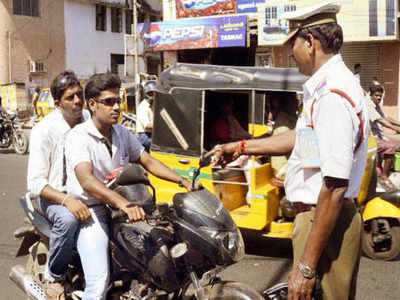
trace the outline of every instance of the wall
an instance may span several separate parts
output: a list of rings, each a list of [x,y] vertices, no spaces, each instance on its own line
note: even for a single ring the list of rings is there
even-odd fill
[[[400,116],[398,111],[399,77],[399,53],[400,47],[398,42],[391,43],[381,43],[380,54],[380,66],[379,75],[380,82],[384,84],[385,90],[384,108],[385,113],[394,118],[399,119]]]
[[[65,31],[66,41],[65,45],[66,51],[66,67],[73,70],[77,73],[78,77],[84,79],[89,77],[96,72],[106,72],[111,70],[111,61],[110,54],[124,54],[125,13],[123,11],[123,16],[122,33],[115,33],[111,32],[111,9],[107,6],[107,29],[105,32],[101,31],[96,31],[95,25],[96,13],[96,9],[94,4],[86,3],[81,3],[69,0],[65,0]]]
[[[27,16],[13,15],[12,0],[2,0],[0,3],[0,84],[11,82],[24,82],[29,85],[28,79],[30,75],[32,81],[41,86],[48,86],[53,77],[65,68],[64,31],[63,1],[44,0],[40,0],[40,10],[39,17],[31,17]],[[43,62],[45,66],[46,72],[30,74],[29,67],[29,60],[39,60]],[[8,69],[9,61],[9,44],[11,47],[11,78],[9,78],[10,70]],[[8,32],[11,32],[11,42],[9,43],[8,36]]]

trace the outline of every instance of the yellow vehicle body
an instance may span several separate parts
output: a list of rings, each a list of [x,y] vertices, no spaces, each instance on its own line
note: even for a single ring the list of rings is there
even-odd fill
[[[30,114],[31,107],[26,96],[25,85],[21,84],[13,83],[14,84],[9,84],[1,86],[0,87],[1,104],[4,109],[12,111],[15,113],[24,114]]]
[[[55,109],[55,107],[54,100],[52,96],[49,88],[43,88],[45,89],[41,89],[36,105],[37,119],[40,120],[42,119],[51,112]]]
[[[399,207],[387,201],[386,201],[379,197],[376,197],[367,202],[364,208],[362,216],[364,222],[377,218],[400,218],[400,211]]]
[[[247,121],[249,133],[258,136],[269,132],[264,121],[257,123],[257,113],[260,119],[264,120],[266,113],[258,111],[266,105],[264,91],[269,89],[268,81],[256,90],[241,90],[232,83],[232,90],[228,90],[227,85],[221,85],[221,90],[217,90],[212,81],[204,84],[205,88],[199,88],[200,82],[191,82],[196,87],[192,89],[182,88],[170,91],[166,94],[160,93],[156,94],[151,154],[171,168],[176,173],[190,179],[199,163],[199,153],[204,154],[207,143],[207,114],[213,111],[211,104],[220,98],[227,97],[239,100],[242,112],[247,110],[244,104],[248,104],[249,117]],[[268,161],[260,164],[254,164],[256,157],[251,157],[250,168],[250,179],[248,183],[243,175],[238,174],[244,169],[225,168],[226,171],[214,169],[210,166],[202,168],[198,179],[202,185],[215,195],[229,212],[238,227],[255,230],[263,236],[270,238],[291,238],[293,229],[293,218],[284,217],[280,208],[280,202],[284,191],[270,183],[273,176],[271,165]],[[150,175],[150,180],[157,192],[157,199],[162,202],[169,202],[178,191],[185,191],[175,184],[164,181]],[[372,161],[376,154],[376,143],[371,137],[369,147],[368,162],[361,186],[359,201],[363,201],[367,198],[369,185],[372,177],[374,166]],[[239,68],[235,72],[228,70],[229,74],[225,75],[222,67],[217,67],[218,79],[225,76],[230,79],[233,73],[235,76],[244,70]],[[288,86],[282,87],[281,91],[300,92],[302,84],[290,89],[290,82]],[[193,70],[189,75],[202,74],[213,71],[201,69],[206,67],[199,66],[199,70]],[[255,101],[264,97],[264,104],[258,105]],[[191,65],[185,66],[184,71],[195,68]],[[170,82],[165,83],[161,82],[161,86],[171,86]],[[185,106],[187,102],[192,102],[192,106]],[[161,74],[160,79],[169,78]],[[183,82],[180,76],[178,84]],[[279,91],[274,84],[274,91]],[[260,72],[268,72],[267,69]]]
[[[37,119],[39,120],[43,119],[46,115],[53,111],[55,108],[54,100],[51,94],[50,88],[45,88],[40,91],[40,92],[38,100],[36,106],[36,110],[38,114]],[[134,109],[131,104],[128,104],[128,100],[127,91],[125,88],[121,88],[120,91],[120,96],[122,100],[121,103],[121,111],[130,112],[130,113],[134,112]],[[84,101],[84,108],[86,107],[86,103]],[[122,119],[120,115],[119,121]]]

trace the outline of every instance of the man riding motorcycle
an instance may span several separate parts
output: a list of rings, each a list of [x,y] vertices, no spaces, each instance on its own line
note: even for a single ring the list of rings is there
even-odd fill
[[[117,124],[120,113],[120,100],[119,93],[121,82],[117,75],[106,73],[93,75],[89,80],[85,88],[85,97],[92,116],[90,120],[75,127],[68,135],[66,141],[67,177],[67,190],[70,195],[81,199],[89,208],[91,218],[79,228],[77,235],[77,249],[80,256],[86,282],[83,299],[105,299],[110,272],[109,267],[109,240],[108,233],[109,217],[107,213],[106,204],[116,207],[127,215],[130,221],[144,220],[145,214],[144,209],[129,202],[118,193],[107,188],[104,183],[107,175],[131,162],[136,162],[140,164],[148,171],[159,178],[180,184],[188,190],[192,189],[189,181],[174,172],[159,161],[151,157],[145,150],[135,136],[128,132],[124,127]],[[199,188],[200,184],[196,184],[195,188]]]

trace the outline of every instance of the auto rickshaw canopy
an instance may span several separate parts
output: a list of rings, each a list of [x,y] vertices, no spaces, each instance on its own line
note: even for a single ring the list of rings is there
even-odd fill
[[[266,92],[271,91],[301,93],[303,84],[308,78],[293,68],[271,68],[206,65],[178,63],[164,71],[159,77],[154,108],[154,118],[152,136],[152,151],[199,157],[205,151],[209,150],[211,145],[208,137],[210,123],[216,116],[216,108],[218,101],[228,97],[234,99],[236,108],[242,113],[239,120],[243,128],[247,128],[249,124],[258,124],[262,126],[265,124],[265,114]],[[255,133],[250,125],[250,134]]]
[[[161,73],[159,80],[159,91],[169,93],[174,89],[179,88],[190,89],[213,90],[248,90],[281,91],[302,92],[302,86],[308,78],[302,74],[295,68],[276,68],[254,67],[225,66],[217,65],[195,64],[177,63]]]

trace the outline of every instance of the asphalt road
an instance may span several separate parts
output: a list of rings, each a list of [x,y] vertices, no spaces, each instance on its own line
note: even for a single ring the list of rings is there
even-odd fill
[[[1,205],[0,218],[0,300],[7,300],[26,299],[21,291],[7,278],[11,267],[16,264],[25,264],[25,258],[14,259],[19,243],[13,237],[13,231],[23,224],[24,215],[17,199],[25,192],[26,184],[26,176],[27,156],[19,156],[12,151],[0,150],[0,201]],[[246,283],[260,291],[277,283],[285,281],[291,266],[291,247],[289,241],[260,240],[255,234],[244,232],[247,254],[241,262],[226,269],[222,274],[223,279],[240,281]],[[388,262],[374,261],[362,257],[360,268],[357,295],[357,299],[364,300],[400,299],[400,260]]]

